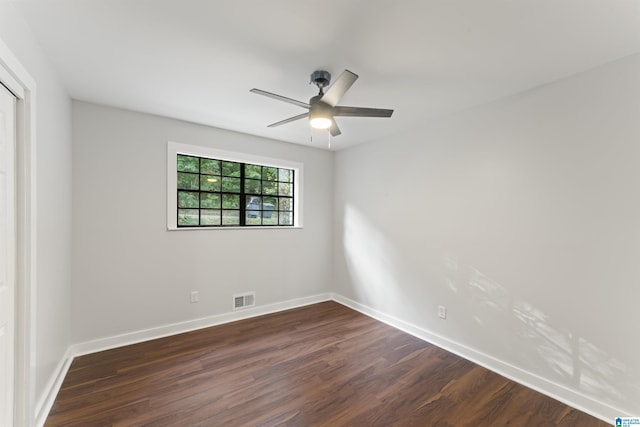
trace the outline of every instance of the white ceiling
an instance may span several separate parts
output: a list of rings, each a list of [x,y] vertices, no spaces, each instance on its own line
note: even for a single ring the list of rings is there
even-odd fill
[[[313,137],[305,119],[273,129],[265,125],[305,112],[301,108],[248,92],[254,87],[307,102],[318,90],[308,82],[311,71],[324,68],[336,76],[346,68],[361,76],[339,104],[396,109],[392,119],[339,117],[342,135],[332,139],[332,149],[339,149],[401,132],[422,125],[429,119],[484,103],[540,85],[640,51],[640,0],[273,0],[14,0],[74,99],[131,109],[300,144],[326,148],[329,138],[327,131],[314,131]]]

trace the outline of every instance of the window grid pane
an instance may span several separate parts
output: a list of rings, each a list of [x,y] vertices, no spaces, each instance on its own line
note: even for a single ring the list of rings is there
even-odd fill
[[[228,161],[185,155],[178,155],[177,175],[178,199],[177,211],[178,227],[268,226],[293,226],[294,186],[294,170],[290,169]]]

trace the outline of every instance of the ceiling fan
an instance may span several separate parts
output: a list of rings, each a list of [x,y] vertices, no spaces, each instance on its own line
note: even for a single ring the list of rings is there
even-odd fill
[[[385,109],[341,106],[337,105],[340,100],[358,78],[356,74],[348,70],[344,71],[330,87],[324,93],[324,88],[330,85],[331,75],[328,71],[318,70],[311,73],[311,80],[319,89],[318,95],[311,97],[308,103],[289,98],[254,88],[249,91],[251,92],[302,107],[310,111],[269,125],[267,127],[275,127],[308,117],[311,126],[318,129],[329,129],[332,136],[339,136],[341,132],[334,118],[338,116],[363,117],[391,117],[393,110]]]

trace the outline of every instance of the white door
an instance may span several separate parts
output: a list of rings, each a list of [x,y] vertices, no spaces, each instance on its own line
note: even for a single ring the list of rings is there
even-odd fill
[[[15,343],[14,339],[15,325],[15,295],[16,291],[15,278],[15,206],[14,175],[15,153],[15,111],[16,99],[5,87],[0,84],[0,427],[13,426],[14,400],[14,359]]]

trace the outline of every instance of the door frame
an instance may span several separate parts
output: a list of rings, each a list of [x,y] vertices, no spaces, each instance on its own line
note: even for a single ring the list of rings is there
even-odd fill
[[[36,310],[36,233],[37,229],[36,214],[36,85],[35,81],[4,42],[0,38],[0,80],[16,97],[16,162],[15,167],[16,181],[16,253],[15,364],[14,413],[14,424],[29,427],[35,424],[35,373],[36,359],[35,354],[36,322],[35,318]]]

